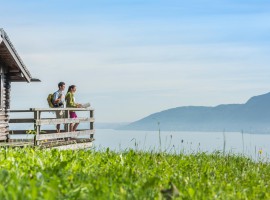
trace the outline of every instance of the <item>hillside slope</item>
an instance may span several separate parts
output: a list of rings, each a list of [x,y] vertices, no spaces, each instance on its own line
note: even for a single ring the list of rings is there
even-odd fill
[[[124,126],[120,127],[120,129],[133,130],[157,130],[158,126],[158,122],[161,129],[171,131],[224,131],[222,130],[231,131],[241,131],[270,132],[270,93],[252,97],[244,104],[237,104],[221,105],[214,107],[192,106],[174,108],[155,113],[142,119]]]

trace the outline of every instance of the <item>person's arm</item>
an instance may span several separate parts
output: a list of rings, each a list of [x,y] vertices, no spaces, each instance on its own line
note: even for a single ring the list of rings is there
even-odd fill
[[[71,95],[71,93],[68,93],[66,96],[67,106],[70,107],[75,107],[76,109],[77,105],[74,101]]]
[[[82,108],[82,104],[77,104],[79,103],[76,104],[77,108]]]

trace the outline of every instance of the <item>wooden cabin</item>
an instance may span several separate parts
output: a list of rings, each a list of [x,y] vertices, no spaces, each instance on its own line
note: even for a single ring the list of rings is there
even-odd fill
[[[31,108],[24,110],[9,110],[10,106],[10,100],[11,82],[39,82],[40,80],[33,78],[15,49],[6,33],[3,29],[0,29],[0,83],[1,87],[0,98],[0,146],[19,146],[23,147],[26,143],[22,141],[28,140],[27,145],[34,146],[39,145],[45,147],[63,148],[61,146],[66,146],[68,148],[78,149],[79,148],[88,148],[92,146],[92,142],[94,139],[94,109],[92,108]],[[33,134],[28,134],[29,130],[9,130],[9,123],[30,123],[34,124],[34,130],[32,130]],[[61,110],[66,113],[66,118],[59,119],[51,118],[42,118],[42,113],[58,111],[56,110]],[[72,132],[70,132],[69,125],[73,123],[85,123],[89,124],[89,128]],[[47,125],[55,125],[58,124],[63,124],[65,128],[60,133],[56,133],[56,130],[50,130],[42,131],[42,126]],[[9,119],[9,113],[30,113],[34,114],[32,118]],[[71,110],[81,112],[87,112],[89,116],[73,119],[69,119],[69,113]]]
[[[9,132],[9,124],[8,126],[9,118],[8,110],[10,107],[10,100],[11,82],[25,82],[40,81],[37,79],[33,79],[30,73],[27,69],[10,40],[8,36],[5,31],[1,27],[0,32],[0,86],[1,84],[0,96],[0,140],[6,140]]]

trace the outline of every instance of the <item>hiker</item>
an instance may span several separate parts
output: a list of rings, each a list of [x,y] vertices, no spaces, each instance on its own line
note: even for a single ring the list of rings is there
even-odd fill
[[[65,83],[63,82],[59,82],[58,85],[58,91],[56,91],[53,95],[53,106],[56,108],[64,108],[64,104],[65,100],[64,97],[65,97],[64,93],[65,87]],[[56,118],[59,119],[64,118],[65,116],[65,112],[61,110],[57,111],[56,112]],[[56,127],[58,133],[60,133],[60,124],[57,124]]]
[[[66,107],[69,108],[81,108],[82,106],[82,105],[75,102],[75,98],[74,95],[76,91],[76,87],[75,85],[71,85],[70,87],[69,85],[68,91],[65,98],[66,102]],[[70,129],[71,133],[72,131],[76,131],[77,127],[78,127],[79,123],[74,123],[76,124],[70,124]],[[73,119],[77,118],[77,116],[75,111],[70,111],[69,114],[70,114],[70,118],[74,118]]]

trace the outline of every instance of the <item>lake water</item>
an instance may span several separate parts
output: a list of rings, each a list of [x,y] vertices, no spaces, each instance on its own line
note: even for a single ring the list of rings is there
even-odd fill
[[[159,151],[161,150],[170,153],[178,153],[182,152],[186,153],[207,152],[211,153],[217,151],[236,154],[243,154],[254,159],[270,160],[270,134],[252,134],[236,132],[184,132],[160,131],[160,141],[159,138],[159,131],[132,131],[124,130],[102,129],[96,129],[94,145],[97,150],[102,150],[108,148],[117,151],[122,151],[128,149],[134,149],[146,151]],[[34,125],[21,126],[11,124],[11,129],[32,130]],[[49,129],[54,129],[54,126],[50,126]]]
[[[270,134],[251,134],[236,132],[181,132],[161,131],[159,136],[159,131],[132,131],[122,130],[100,129],[96,129],[94,145],[97,150],[109,148],[116,151],[122,151],[128,149],[134,149],[148,151],[159,151],[160,149],[169,153],[178,153],[182,152],[186,153],[205,152],[226,151],[224,152],[235,154],[244,154],[249,157],[259,159],[270,160]]]

